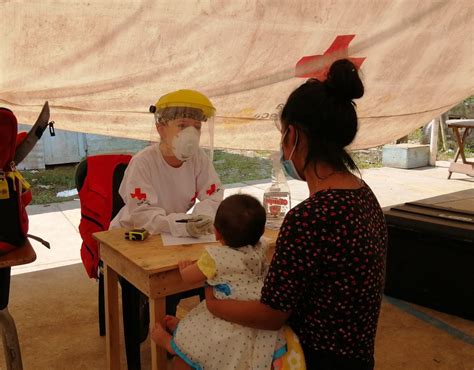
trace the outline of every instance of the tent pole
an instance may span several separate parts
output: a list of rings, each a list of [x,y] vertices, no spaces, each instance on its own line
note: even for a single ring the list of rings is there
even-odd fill
[[[447,151],[446,131],[446,124],[447,114],[445,113],[440,116],[440,129],[442,141],[443,149],[445,151]]]
[[[436,162],[438,147],[439,122],[439,118],[436,118],[431,121],[431,128],[430,149],[430,165],[432,166],[436,166]]]

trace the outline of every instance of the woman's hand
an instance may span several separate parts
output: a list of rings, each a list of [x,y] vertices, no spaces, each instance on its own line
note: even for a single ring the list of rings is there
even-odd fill
[[[208,310],[215,316],[227,321],[258,329],[273,330],[279,330],[283,325],[289,316],[291,312],[283,312],[272,308],[258,301],[244,301],[224,299],[222,300],[215,298],[212,286],[207,286],[205,290],[206,305]]]
[[[212,286],[209,286],[205,287],[205,299],[207,308],[213,315],[217,316],[217,314],[213,311],[215,307],[215,303],[217,300],[214,295],[214,290]]]

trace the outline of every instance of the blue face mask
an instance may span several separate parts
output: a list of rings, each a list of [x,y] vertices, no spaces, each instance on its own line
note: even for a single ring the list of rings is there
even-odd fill
[[[297,180],[304,181],[300,176],[297,171],[295,166],[291,158],[296,148],[298,141],[298,131],[296,131],[296,141],[294,146],[290,154],[289,160],[285,160],[283,151],[282,146],[283,141],[288,131],[288,129],[287,129],[284,134],[281,141],[280,148],[280,161],[285,172],[291,177]]]

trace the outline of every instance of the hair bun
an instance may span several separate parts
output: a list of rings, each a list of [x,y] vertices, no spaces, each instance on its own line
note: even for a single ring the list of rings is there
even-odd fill
[[[324,84],[329,93],[343,100],[351,101],[358,98],[362,97],[364,93],[364,87],[357,70],[354,64],[349,59],[341,59],[334,62],[331,66],[328,73],[327,78],[324,82]]]

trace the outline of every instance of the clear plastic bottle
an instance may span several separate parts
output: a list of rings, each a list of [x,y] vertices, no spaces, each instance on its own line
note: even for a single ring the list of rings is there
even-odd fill
[[[274,153],[271,157],[273,166],[272,171],[272,183],[270,187],[266,189],[263,199],[263,205],[265,209],[267,217],[267,227],[279,227],[281,224],[285,215],[291,208],[291,198],[288,184],[279,159],[279,153]]]

